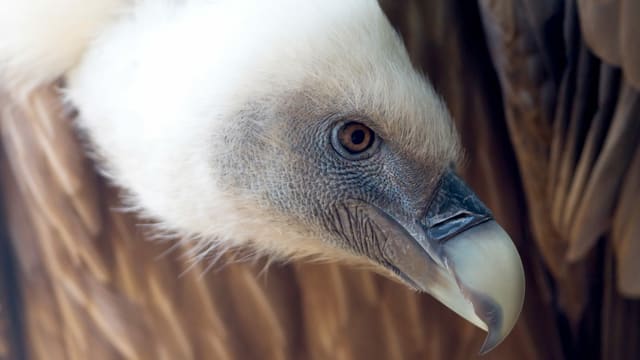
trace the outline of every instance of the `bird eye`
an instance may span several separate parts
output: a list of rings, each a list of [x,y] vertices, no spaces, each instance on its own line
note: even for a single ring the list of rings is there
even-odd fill
[[[373,152],[374,146],[377,142],[377,138],[375,132],[365,125],[361,123],[353,121],[339,123],[333,130],[332,144],[335,150],[344,157],[351,159],[362,159],[370,156]]]

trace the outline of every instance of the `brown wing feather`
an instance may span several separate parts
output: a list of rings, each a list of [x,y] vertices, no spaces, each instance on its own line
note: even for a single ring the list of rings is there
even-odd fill
[[[480,1],[489,46],[501,83],[509,134],[518,160],[533,236],[540,247],[540,254],[552,275],[547,282],[553,287],[549,299],[559,307],[556,326],[563,335],[563,348],[568,358],[632,358],[640,356],[636,345],[639,339],[637,314],[640,303],[623,296],[638,297],[638,268],[632,259],[640,255],[636,239],[640,213],[636,210],[639,164],[635,158],[640,138],[637,108],[638,88],[634,78],[640,59],[632,58],[639,47],[630,45],[630,33],[637,34],[637,2],[627,1],[528,1],[500,2]],[[532,63],[548,64],[544,59],[552,59],[551,66],[543,67],[546,81],[540,82],[540,72],[532,71]],[[542,95],[550,84],[558,95],[557,101],[544,102]],[[558,39],[562,40],[558,47],[548,46]],[[538,136],[549,125],[553,131]],[[543,22],[534,14],[547,14]],[[545,117],[549,108],[553,116]],[[537,41],[524,41],[528,37]]]
[[[586,0],[577,0],[581,18],[581,28],[586,42],[592,50],[607,63],[617,65],[623,69],[628,80],[634,87],[640,88],[640,49],[637,45],[640,32],[640,23],[637,19],[640,15],[640,2],[633,0],[616,0],[608,1]]]

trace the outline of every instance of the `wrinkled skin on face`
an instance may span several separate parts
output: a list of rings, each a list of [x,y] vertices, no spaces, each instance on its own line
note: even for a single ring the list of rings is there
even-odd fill
[[[378,207],[398,219],[410,219],[422,216],[437,182],[444,170],[445,161],[434,164],[426,159],[419,159],[386,139],[384,133],[377,131],[376,118],[379,114],[367,113],[365,109],[351,109],[340,114],[335,111],[348,109],[339,105],[339,100],[327,99],[324,106],[305,106],[304,94],[294,94],[288,100],[273,107],[274,114],[263,114],[264,107],[243,109],[238,115],[239,122],[233,125],[236,130],[227,133],[225,146],[234,149],[222,159],[213,154],[214,166],[222,168],[220,183],[239,193],[260,194],[262,206],[315,233],[316,237],[355,255],[365,256],[381,264],[389,264],[380,248],[385,244],[378,225],[369,218],[366,210],[368,206]],[[345,158],[335,150],[331,140],[333,129],[347,121],[356,121],[368,126],[377,133],[376,151],[368,158],[356,160]],[[275,120],[264,123],[265,118]]]

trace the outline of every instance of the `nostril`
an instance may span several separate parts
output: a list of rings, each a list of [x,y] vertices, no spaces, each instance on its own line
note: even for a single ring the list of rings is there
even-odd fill
[[[462,211],[456,214],[435,224],[436,225],[440,224],[439,223],[456,221],[464,221],[473,216],[471,213]]]
[[[450,171],[443,175],[438,186],[432,196],[432,201],[428,204],[426,213],[420,222],[427,236],[431,241],[438,242],[443,242],[477,225],[492,219],[491,213],[488,209],[465,183],[454,173]]]
[[[490,215],[484,214],[475,214],[462,211],[446,218],[438,221],[425,229],[428,237],[439,242],[443,242],[470,228],[492,219]]]

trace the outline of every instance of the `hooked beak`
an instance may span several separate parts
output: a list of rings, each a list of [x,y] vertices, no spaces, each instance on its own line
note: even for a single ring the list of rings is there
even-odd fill
[[[449,171],[442,178],[423,219],[408,222],[398,220],[379,209],[374,210],[372,216],[385,235],[386,243],[383,251],[389,267],[405,282],[418,289],[429,293],[449,308],[488,333],[481,350],[482,355],[497,346],[509,333],[517,321],[524,300],[524,271],[517,251],[509,236],[493,219],[489,211],[458,176]]]

